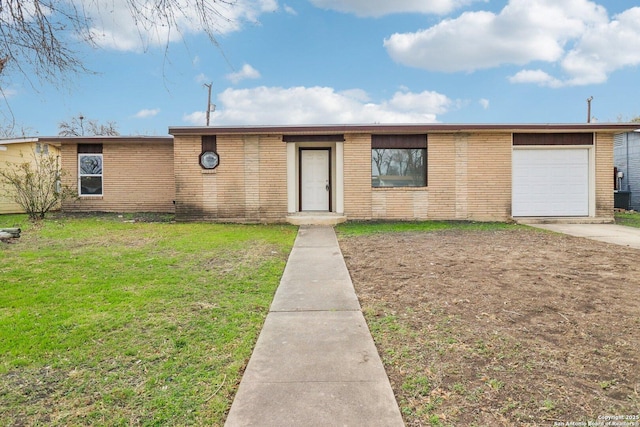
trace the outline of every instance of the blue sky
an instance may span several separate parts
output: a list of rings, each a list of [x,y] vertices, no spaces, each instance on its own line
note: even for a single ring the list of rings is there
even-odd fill
[[[593,95],[592,116],[599,122],[614,122],[640,116],[640,1],[600,0],[393,0],[238,0],[235,6],[221,11],[229,21],[219,21],[219,47],[214,47],[192,21],[184,20],[182,36],[174,33],[167,50],[150,35],[136,30],[122,7],[107,16],[95,14],[95,30],[101,49],[78,46],[86,66],[97,73],[74,76],[71,83],[58,88],[34,81],[33,85],[16,73],[4,75],[0,81],[6,99],[0,102],[0,121],[14,118],[17,125],[41,136],[57,135],[59,122],[80,115],[102,122],[114,121],[122,135],[166,135],[169,126],[204,126],[207,97],[206,83],[212,83],[212,101],[217,107],[211,115],[211,125],[243,125],[375,123],[581,123],[587,121],[587,98]],[[96,0],[118,5],[123,0]]]

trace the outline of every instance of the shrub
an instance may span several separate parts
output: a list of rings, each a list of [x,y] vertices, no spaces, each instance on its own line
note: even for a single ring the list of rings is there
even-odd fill
[[[19,163],[6,162],[6,168],[0,168],[0,184],[4,184],[4,188],[0,187],[2,195],[14,201],[23,208],[31,220],[43,219],[48,211],[59,206],[60,202],[64,199],[72,196],[72,189],[61,184],[61,173],[57,156],[32,152],[32,160],[25,160]]]

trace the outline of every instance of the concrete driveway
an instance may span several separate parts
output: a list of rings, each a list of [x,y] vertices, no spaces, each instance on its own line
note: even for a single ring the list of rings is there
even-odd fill
[[[640,228],[636,228],[613,224],[528,224],[531,226],[579,237],[587,238],[604,242],[616,244],[633,248],[640,249]]]

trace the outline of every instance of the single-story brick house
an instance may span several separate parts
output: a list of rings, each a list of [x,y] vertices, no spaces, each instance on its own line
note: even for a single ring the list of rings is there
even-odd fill
[[[53,138],[62,145],[61,157],[67,184],[79,187],[79,199],[65,203],[62,209],[73,211],[152,211],[175,212],[177,220],[305,223],[321,220],[336,222],[351,219],[389,219],[506,220],[525,217],[561,217],[610,221],[613,217],[613,141],[615,135],[637,129],[637,124],[592,124],[463,125],[448,124],[200,127],[171,127],[168,132],[174,137],[131,137]]]

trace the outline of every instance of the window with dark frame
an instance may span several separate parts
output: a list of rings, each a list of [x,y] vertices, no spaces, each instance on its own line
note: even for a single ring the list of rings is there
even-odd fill
[[[372,135],[371,163],[372,167],[372,187],[427,187],[427,134],[419,135]]]
[[[102,144],[78,144],[78,191],[80,196],[103,196],[103,163]]]

